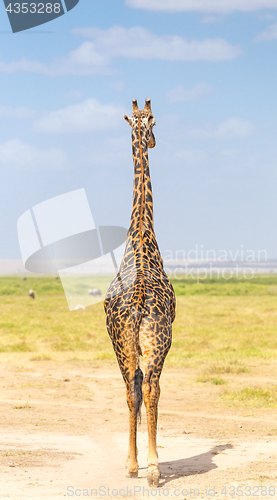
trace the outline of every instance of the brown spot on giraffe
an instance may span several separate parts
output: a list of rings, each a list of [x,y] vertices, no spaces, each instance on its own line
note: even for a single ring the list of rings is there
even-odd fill
[[[153,200],[148,158],[148,147],[155,147],[155,138],[152,130],[155,123],[149,99],[147,99],[143,111],[139,110],[136,99],[133,103],[133,113],[131,118],[125,115],[125,119],[132,128],[132,144],[134,167],[133,202],[130,226],[128,231],[125,251],[119,271],[109,288],[104,301],[104,306],[107,317],[107,327],[126,387],[129,412],[129,446],[126,467],[128,477],[138,477],[137,422],[140,417],[140,409],[143,399],[146,407],[149,443],[147,480],[150,486],[158,486],[160,476],[156,443],[158,408],[160,392],[159,381],[165,358],[171,346],[172,326],[175,316],[175,296],[174,291],[163,268],[163,263],[154,232],[153,215]],[[139,365],[141,355],[143,356],[145,368],[144,377]]]

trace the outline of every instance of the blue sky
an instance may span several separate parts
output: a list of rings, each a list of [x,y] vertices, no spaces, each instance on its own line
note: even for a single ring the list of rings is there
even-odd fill
[[[1,239],[0,258],[20,258],[15,224],[22,213],[40,202],[75,189],[85,188],[96,225],[128,225],[131,211],[133,167],[132,163],[130,130],[122,115],[131,113],[131,100],[137,98],[141,108],[149,96],[157,125],[155,131],[157,147],[149,153],[154,196],[155,228],[161,252],[181,250],[187,252],[197,245],[207,249],[235,251],[241,247],[255,251],[266,249],[269,258],[277,258],[277,241],[275,226],[277,219],[277,0],[80,0],[79,4],[70,12],[52,22],[24,32],[12,34],[4,6],[0,4],[0,169]]]

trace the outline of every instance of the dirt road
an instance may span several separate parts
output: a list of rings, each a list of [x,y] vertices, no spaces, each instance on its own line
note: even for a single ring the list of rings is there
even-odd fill
[[[52,360],[42,361],[31,360],[30,355],[26,354],[25,358],[5,355],[2,359],[0,376],[1,398],[0,476],[0,498],[23,500],[27,499],[94,498],[160,497],[165,498],[237,498],[241,496],[251,498],[274,498],[277,494],[276,450],[277,440],[276,409],[249,409],[227,406],[220,396],[223,388],[196,382],[194,373],[190,369],[179,370],[165,369],[162,376],[158,440],[161,472],[161,488],[148,491],[146,476],[147,458],[146,418],[144,409],[138,435],[139,459],[140,466],[138,479],[126,479],[124,467],[128,438],[128,415],[125,398],[125,389],[116,364],[108,365],[94,364],[79,360],[57,361]]]

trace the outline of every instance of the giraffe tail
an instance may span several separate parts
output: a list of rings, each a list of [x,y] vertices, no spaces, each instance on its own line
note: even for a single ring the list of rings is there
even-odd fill
[[[139,424],[141,420],[141,407],[143,399],[142,389],[143,373],[139,365],[139,347],[138,343],[139,337],[139,330],[141,318],[140,310],[136,310],[131,312],[131,317],[133,336],[133,342],[136,359],[136,368],[134,376],[134,384],[133,388],[134,398],[134,404],[135,412],[138,418]]]
[[[134,379],[134,383],[135,403],[135,412],[137,416],[139,424],[141,421],[141,407],[143,399],[142,389],[143,373],[141,369],[137,368],[135,371]]]
[[[141,420],[141,407],[143,399],[142,387],[143,377],[143,373],[139,365],[139,331],[141,320],[143,316],[143,305],[145,297],[145,287],[143,281],[138,279],[135,285],[135,291],[133,295],[133,301],[137,305],[131,309],[131,317],[133,336],[133,342],[136,359],[136,368],[134,376],[134,386],[135,412],[138,418],[139,424]]]

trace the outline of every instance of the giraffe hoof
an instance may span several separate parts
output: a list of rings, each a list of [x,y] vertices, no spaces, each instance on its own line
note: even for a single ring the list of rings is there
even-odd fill
[[[130,472],[127,467],[126,472],[126,477],[129,478],[137,478],[138,476],[138,471]]]
[[[148,472],[147,477],[149,487],[157,487],[159,486],[160,472]]]

